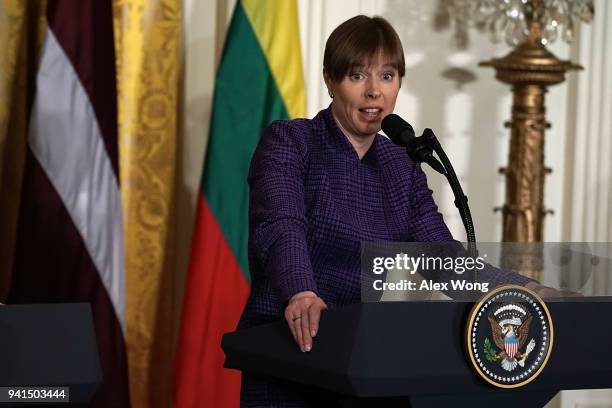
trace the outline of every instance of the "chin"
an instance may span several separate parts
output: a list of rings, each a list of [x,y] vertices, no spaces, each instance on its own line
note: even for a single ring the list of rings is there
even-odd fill
[[[381,128],[380,123],[379,121],[376,125],[369,126],[366,128],[365,128],[363,133],[369,135],[371,135],[380,132]]]

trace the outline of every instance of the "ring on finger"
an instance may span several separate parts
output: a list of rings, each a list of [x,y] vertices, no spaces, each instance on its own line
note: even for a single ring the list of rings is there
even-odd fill
[[[303,316],[300,315],[300,316],[295,317],[291,320],[294,322],[301,318]]]

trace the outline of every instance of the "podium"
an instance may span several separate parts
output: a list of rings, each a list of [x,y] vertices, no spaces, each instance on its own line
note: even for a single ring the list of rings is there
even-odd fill
[[[6,305],[0,306],[0,387],[69,387],[69,403],[81,403],[89,401],[101,380],[101,371],[90,304],[82,303],[72,304],[48,304]]]
[[[513,390],[498,389],[482,380],[475,371],[467,355],[464,338],[466,320],[473,303],[445,301],[364,303],[325,311],[321,317],[320,328],[310,353],[300,352],[283,320],[223,335],[222,347],[226,355],[225,367],[321,388],[337,393],[346,406],[399,407],[514,407],[543,407],[559,390],[577,389],[612,388],[612,354],[609,350],[612,339],[612,326],[604,322],[612,313],[612,297],[551,299],[546,303],[553,320],[555,335],[553,349],[548,363],[540,375],[527,385]]]

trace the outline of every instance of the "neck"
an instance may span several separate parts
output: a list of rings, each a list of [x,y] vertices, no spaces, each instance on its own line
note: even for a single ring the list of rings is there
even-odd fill
[[[354,135],[349,132],[345,129],[337,118],[332,109],[332,115],[337,125],[341,131],[348,140],[353,147],[357,154],[360,160],[362,159],[370,148],[375,138],[376,134],[365,136]]]

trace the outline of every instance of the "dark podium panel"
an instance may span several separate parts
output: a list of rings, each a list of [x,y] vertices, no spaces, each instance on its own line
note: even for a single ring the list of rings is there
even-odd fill
[[[48,304],[8,305],[0,306],[0,386],[28,387],[47,386],[70,387],[70,402],[88,402],[101,380],[101,371],[90,305],[85,303],[73,303],[71,304]]]
[[[477,375],[467,356],[464,335],[467,316],[473,304],[447,301],[367,303],[353,305],[324,312],[311,353],[300,353],[284,321],[225,334],[222,345],[226,355],[226,367],[284,379],[333,391],[353,399],[354,404],[369,402],[373,406],[405,406],[408,399],[413,407],[442,407],[459,406],[482,407],[541,407],[560,390],[571,389],[612,388],[612,354],[607,351],[612,341],[612,326],[604,322],[612,315],[612,297],[550,300],[546,302],[554,322],[554,345],[548,364],[538,378],[521,388],[509,390],[494,388]]]

